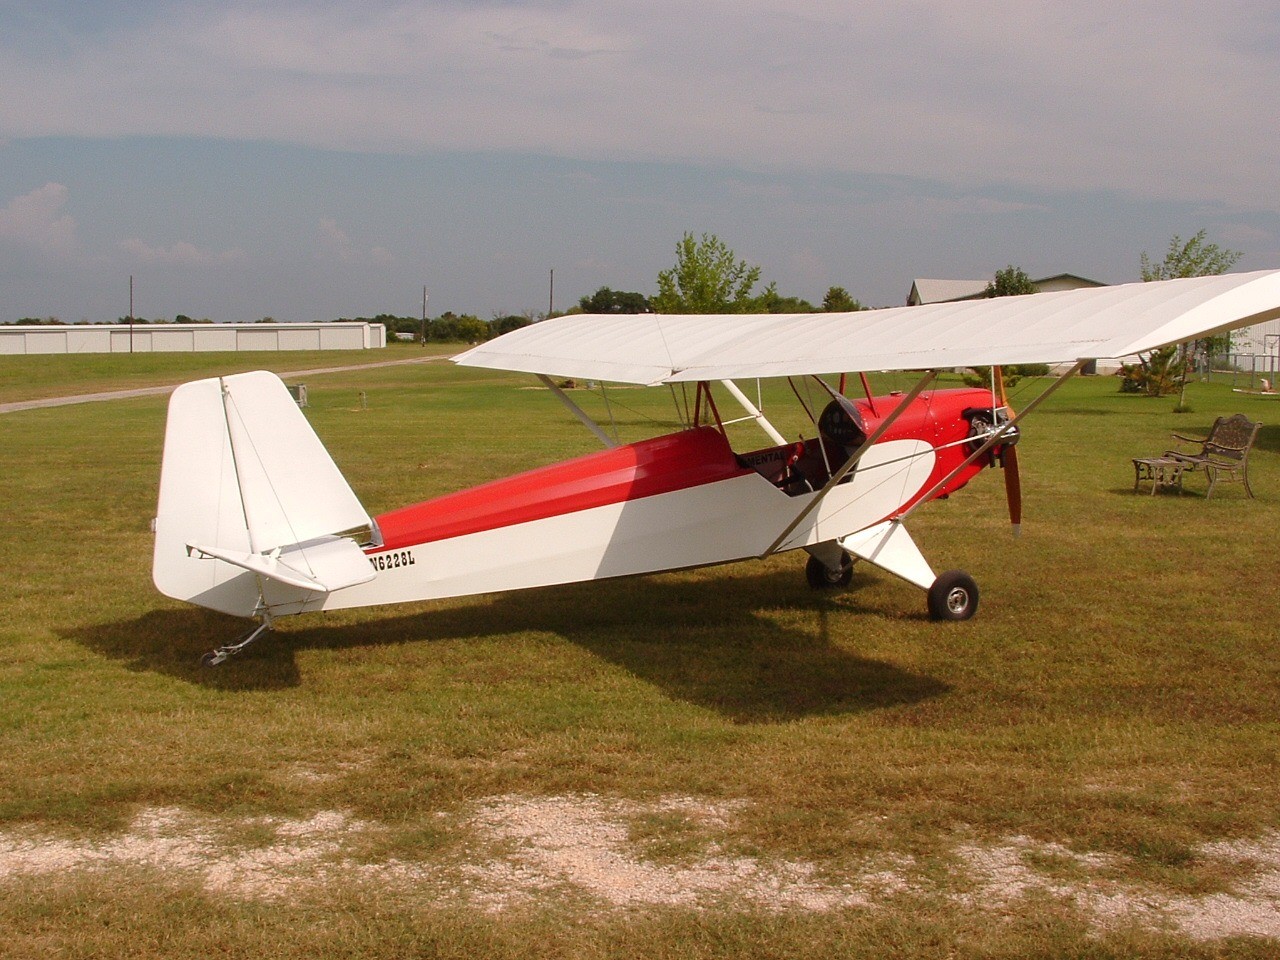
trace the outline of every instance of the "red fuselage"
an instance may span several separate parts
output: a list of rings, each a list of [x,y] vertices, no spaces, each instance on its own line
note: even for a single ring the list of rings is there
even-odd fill
[[[370,552],[393,550],[692,488],[757,471],[785,490],[787,477],[806,473],[806,490],[817,489],[851,451],[827,440],[823,452],[815,439],[735,455],[723,433],[715,427],[703,426],[574,458],[382,514],[376,518],[383,544]],[[906,510],[965,460],[971,449],[964,441],[973,428],[965,412],[991,409],[991,393],[978,389],[949,389],[921,394],[896,420],[880,441],[921,440],[936,449],[936,459],[928,482],[898,509]],[[890,395],[854,401],[868,435],[902,403],[902,394]],[[933,495],[943,497],[961,488],[992,459],[985,455],[951,479]]]

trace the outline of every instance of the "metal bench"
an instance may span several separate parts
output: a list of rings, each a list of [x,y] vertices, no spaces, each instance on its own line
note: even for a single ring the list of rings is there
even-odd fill
[[[1183,464],[1183,473],[1203,470],[1210,481],[1205,499],[1211,497],[1217,483],[1221,478],[1231,482],[1242,482],[1249,498],[1254,498],[1248,479],[1248,455],[1262,424],[1251,421],[1241,413],[1228,417],[1220,417],[1216,419],[1207,437],[1202,439],[1173,434],[1173,438],[1180,443],[1198,446],[1195,450],[1167,450],[1162,459],[1171,459]]]

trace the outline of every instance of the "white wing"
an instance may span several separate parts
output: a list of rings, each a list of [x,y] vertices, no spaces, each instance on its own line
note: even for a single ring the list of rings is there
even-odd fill
[[[530,325],[478,346],[454,358],[459,364],[523,372],[641,384],[884,370],[900,370],[1115,358],[1280,317],[1280,270],[1276,270],[847,313],[752,315],[572,315]]]

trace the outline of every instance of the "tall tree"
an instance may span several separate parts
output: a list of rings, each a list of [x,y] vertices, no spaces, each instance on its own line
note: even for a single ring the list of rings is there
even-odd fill
[[[1037,292],[1035,287],[1026,273],[1020,268],[1009,264],[1005,269],[996,271],[993,281],[989,282],[985,290],[985,297],[998,297],[1031,294]]]
[[[677,246],[677,258],[674,266],[659,273],[657,279],[658,293],[651,301],[653,308],[659,313],[741,313],[750,311],[756,302],[750,293],[760,277],[760,268],[737,259],[734,253],[716,235],[704,233],[699,239],[686,232]]]
[[[1207,231],[1203,228],[1189,240],[1184,243],[1178,234],[1171,238],[1164,260],[1158,264],[1153,264],[1145,251],[1141,254],[1141,280],[1146,281],[1217,275],[1227,272],[1242,256],[1242,252],[1221,248],[1215,243],[1206,241]]]

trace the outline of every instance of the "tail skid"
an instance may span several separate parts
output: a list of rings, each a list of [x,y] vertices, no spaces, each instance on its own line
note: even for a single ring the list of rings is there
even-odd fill
[[[158,589],[168,596],[233,615],[262,619],[262,627],[244,641],[213,652],[214,662],[221,662],[268,627],[273,617],[314,608],[330,593],[373,579],[374,573],[358,543],[373,539],[373,523],[279,378],[262,371],[188,383],[175,390],[169,405],[155,533],[153,579]]]

